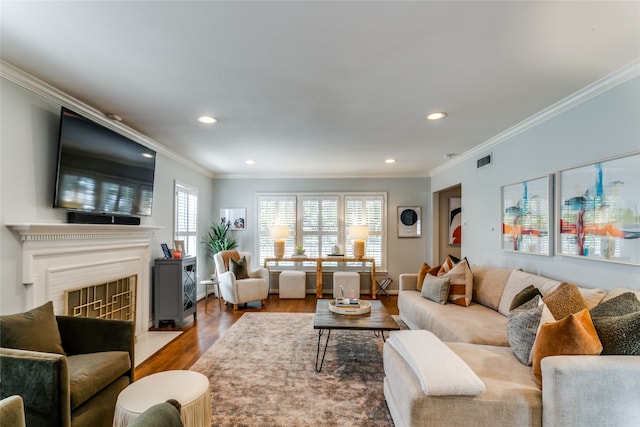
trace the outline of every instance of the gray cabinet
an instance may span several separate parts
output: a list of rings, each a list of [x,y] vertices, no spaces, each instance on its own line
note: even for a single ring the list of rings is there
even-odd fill
[[[158,329],[160,321],[167,320],[173,320],[178,328],[182,328],[183,321],[186,316],[193,314],[195,321],[197,314],[197,294],[196,257],[187,257],[180,259],[155,259],[153,296],[154,310],[154,327]]]

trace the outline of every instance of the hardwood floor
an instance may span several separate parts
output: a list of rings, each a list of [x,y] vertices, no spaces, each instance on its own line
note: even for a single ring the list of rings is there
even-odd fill
[[[205,313],[204,298],[198,302],[197,313],[197,319],[185,325],[182,334],[141,364],[135,370],[135,380],[139,379],[151,374],[167,370],[182,369],[189,369],[245,312],[285,312],[314,313],[316,304],[315,295],[307,295],[305,299],[288,299],[280,300],[277,294],[269,296],[266,306],[260,309],[259,303],[250,303],[234,312],[232,306],[219,305],[218,301],[210,296],[207,305],[208,312]],[[397,301],[396,295],[378,297],[390,314],[398,314]],[[331,298],[328,294],[324,298]],[[170,326],[165,329],[170,330]]]

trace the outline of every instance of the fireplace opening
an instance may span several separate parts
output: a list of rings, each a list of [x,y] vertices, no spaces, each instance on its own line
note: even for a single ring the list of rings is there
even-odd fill
[[[125,320],[135,321],[136,315],[136,302],[137,274],[103,283],[91,285],[75,289],[65,290],[65,315],[77,317],[85,317],[106,319]]]

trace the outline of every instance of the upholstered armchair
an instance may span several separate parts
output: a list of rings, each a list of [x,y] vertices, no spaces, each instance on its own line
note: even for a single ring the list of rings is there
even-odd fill
[[[0,316],[0,370],[2,374],[0,385],[0,398],[18,394],[23,399],[27,426],[32,427],[111,427],[118,394],[134,380],[134,346],[135,334],[133,322],[79,317],[54,316],[52,302],[23,313]]]
[[[260,301],[263,306],[268,298],[269,288],[269,281],[268,270],[264,268],[256,270],[250,271],[251,254],[247,252],[240,252],[233,250],[221,251],[214,255],[214,259],[221,295],[225,302],[233,305],[234,310],[238,310],[238,305],[253,301]]]

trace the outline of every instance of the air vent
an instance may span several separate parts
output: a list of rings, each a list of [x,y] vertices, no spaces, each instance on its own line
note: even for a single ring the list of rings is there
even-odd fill
[[[488,165],[491,164],[492,160],[492,158],[491,154],[477,160],[477,168],[480,168]]]

